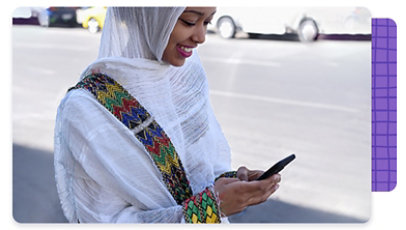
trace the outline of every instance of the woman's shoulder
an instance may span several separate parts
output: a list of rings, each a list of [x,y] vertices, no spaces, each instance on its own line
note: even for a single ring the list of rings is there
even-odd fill
[[[102,108],[102,106],[93,95],[89,92],[83,89],[73,89],[66,93],[65,97],[61,101],[58,107],[57,115],[57,119],[68,123],[76,125],[80,123],[85,123],[89,125],[97,119],[108,116],[108,111]]]
[[[98,106],[100,104],[99,103],[94,96],[89,92],[83,89],[72,89],[67,92],[65,96],[61,101],[59,107],[60,111],[62,108],[63,110],[72,109],[86,109],[90,107]]]
[[[64,130],[72,130],[79,131],[83,132],[83,135],[89,135],[103,127],[118,123],[118,120],[112,115],[110,111],[106,109],[103,105],[98,102],[94,95],[84,89],[75,89],[69,91],[62,100],[58,108],[56,119],[56,123],[60,124],[60,128]]]

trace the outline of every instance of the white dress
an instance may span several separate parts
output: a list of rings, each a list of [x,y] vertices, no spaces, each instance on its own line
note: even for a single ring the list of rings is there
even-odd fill
[[[58,107],[55,131],[55,163],[56,181],[61,204],[65,215],[70,222],[129,222],[133,223],[184,222],[182,206],[177,204],[162,180],[160,172],[141,143],[136,138],[133,133],[96,100],[92,94],[83,89],[69,91]],[[230,169],[230,149],[212,110],[209,100],[207,80],[200,65],[193,66],[187,70],[160,64],[154,61],[142,60],[135,61],[124,58],[107,58],[96,61],[85,71],[84,76],[94,71],[103,73],[117,81],[146,108],[168,135],[175,147],[184,168],[194,194],[201,192],[207,187],[212,186],[216,177]],[[224,217],[221,222],[227,222]]]

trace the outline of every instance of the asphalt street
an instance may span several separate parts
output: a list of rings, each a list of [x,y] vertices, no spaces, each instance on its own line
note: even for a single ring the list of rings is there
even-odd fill
[[[284,169],[280,188],[266,203],[248,208],[243,213],[230,217],[231,222],[274,223],[365,222],[370,216],[371,172],[370,100],[371,78],[370,68],[371,46],[369,41],[319,41],[312,43],[266,39],[239,38],[234,40],[224,40],[213,34],[208,34],[206,41],[198,50],[208,77],[213,108],[232,149],[232,164],[234,168],[244,165],[251,169],[265,170],[277,161],[291,153],[295,153],[297,159]],[[35,26],[13,26],[12,31],[12,63],[13,185],[13,218],[20,223],[52,223],[65,222],[57,197],[53,173],[53,130],[57,106],[68,88],[76,83],[82,70],[96,58],[100,36],[79,28],[43,28]]]

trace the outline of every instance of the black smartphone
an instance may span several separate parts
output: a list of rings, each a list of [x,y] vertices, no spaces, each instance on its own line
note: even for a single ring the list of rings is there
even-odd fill
[[[295,159],[295,154],[292,154],[278,162],[270,168],[258,178],[256,179],[258,180],[262,180],[267,178],[275,174],[280,172],[285,166]]]

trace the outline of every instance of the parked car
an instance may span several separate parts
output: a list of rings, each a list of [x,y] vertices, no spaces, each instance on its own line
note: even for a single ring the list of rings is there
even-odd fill
[[[50,8],[47,8],[48,21],[47,19],[48,24],[45,22],[41,24],[44,26],[51,26],[49,27],[58,26],[75,27],[79,25],[77,24],[76,19],[76,10],[80,7],[48,7]]]
[[[218,7],[210,29],[217,31],[222,38],[234,38],[237,33],[242,31],[250,35],[263,34],[296,34],[301,41],[315,41],[320,34],[371,34],[371,13],[365,8],[354,7],[354,8],[345,7],[315,8],[289,8],[267,7]]]
[[[19,7],[14,10],[12,15],[13,19],[13,24],[22,24],[39,25],[43,25],[48,19],[47,11],[45,7]]]
[[[77,18],[76,16],[77,23],[81,24],[83,28],[88,29],[88,31],[92,33],[96,33],[102,30],[104,25],[105,18],[107,10],[107,7],[84,7],[82,8],[77,10]]]

